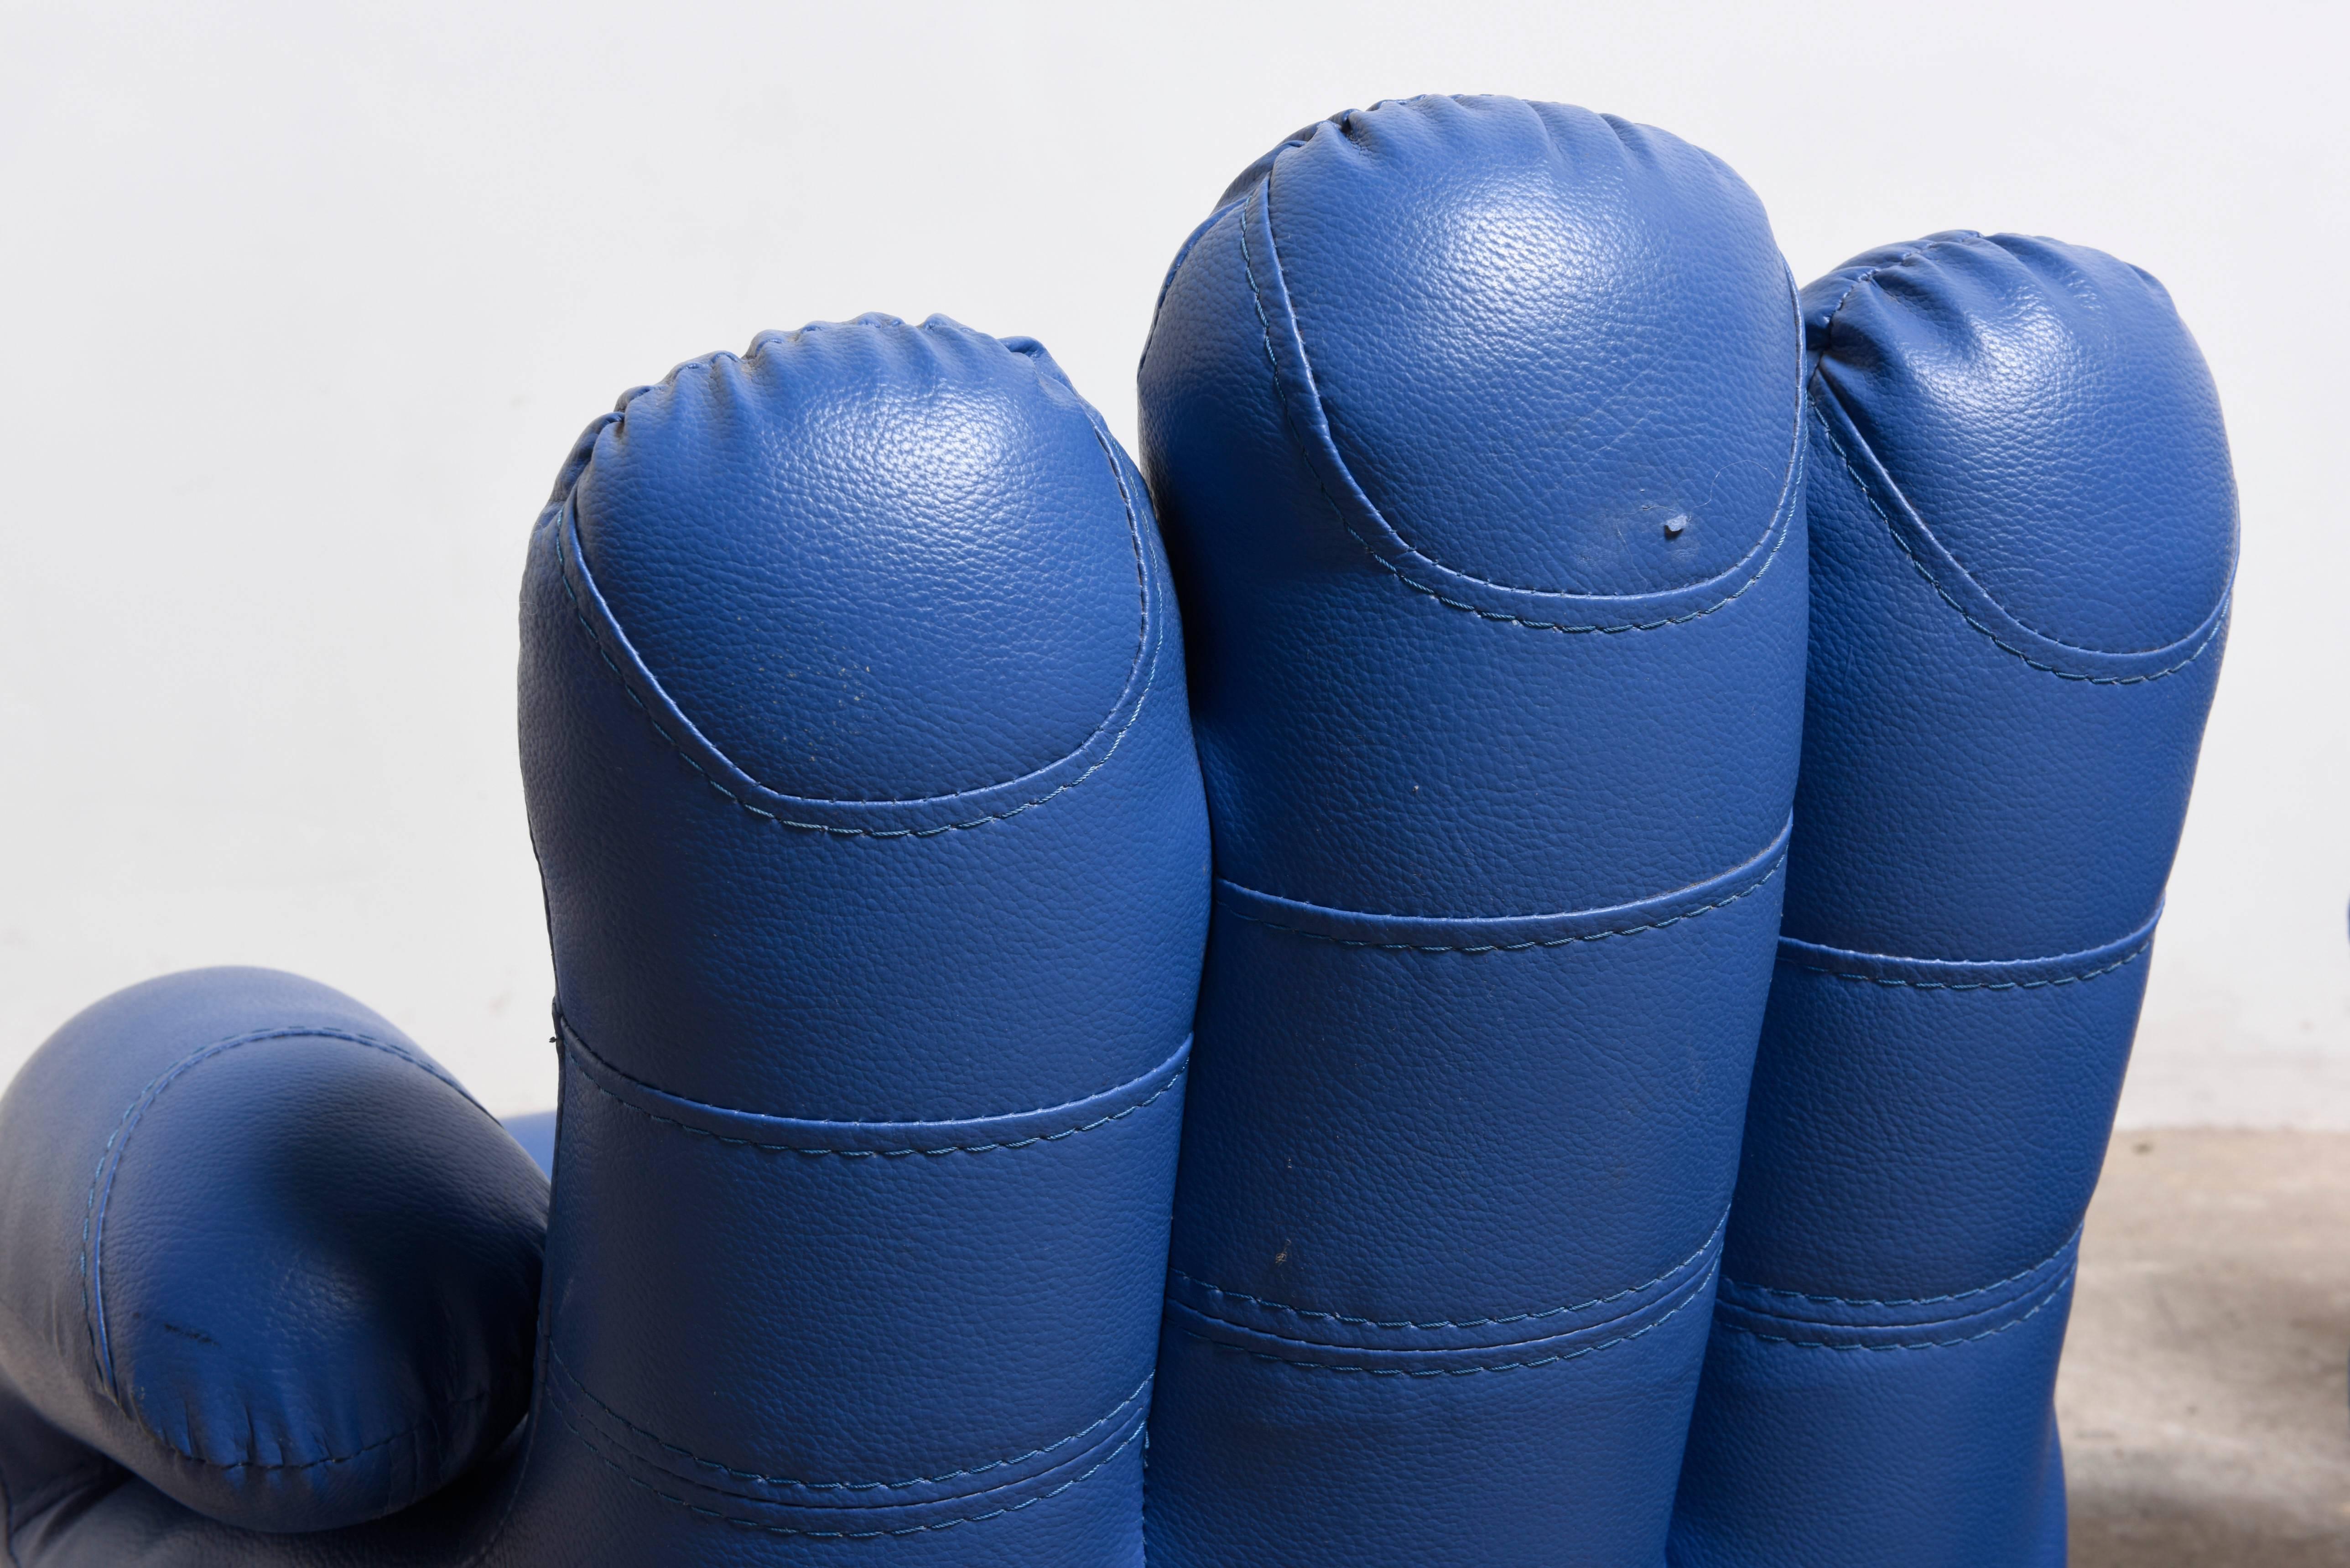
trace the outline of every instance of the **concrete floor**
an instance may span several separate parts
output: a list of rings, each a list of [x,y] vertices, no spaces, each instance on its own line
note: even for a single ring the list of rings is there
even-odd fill
[[[2350,1133],[2171,1129],[2117,1133],[2089,1217],[2057,1402],[2067,1458],[2074,1568],[2350,1568]]]

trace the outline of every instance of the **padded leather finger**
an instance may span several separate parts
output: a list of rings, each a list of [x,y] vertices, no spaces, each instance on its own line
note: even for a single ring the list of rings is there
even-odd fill
[[[1139,1562],[1142,1444],[1209,881],[1204,813],[1186,714],[1180,633],[1147,493],[1099,420],[1034,342],[874,317],[760,337],[748,354],[694,360],[588,430],[534,535],[524,592],[524,765],[555,950],[563,1079],[537,1448],[499,1562],[1087,1565]]]
[[[0,1390],[0,1488],[13,1498],[7,1541],[11,1568],[477,1568],[493,1541],[513,1490],[526,1427],[511,1435],[503,1447],[422,1501],[380,1519],[351,1526],[291,1533],[265,1532],[230,1524],[188,1508],[104,1459],[59,1477],[58,1484],[37,1490],[14,1490],[25,1449],[15,1444],[5,1390]]]
[[[1798,340],[1792,286],[1752,194],[1714,159],[1662,133],[1555,105],[1434,97],[1351,112],[1301,132],[1243,175],[1171,269],[1141,371],[1144,450],[1181,576],[1219,877],[1185,1136],[1148,1494],[1152,1559],[1170,1564],[1652,1564],[1659,1559],[1707,1321],[1747,1078],[1769,976],[1796,753],[1804,611]]]
[[[375,1519],[425,1499],[497,1446],[521,1417],[527,1398],[547,1188],[525,1155],[444,1071],[382,1018],[328,988],[275,971],[220,968],[170,976],[119,992],[70,1020],[28,1061],[0,1102],[0,1369],[39,1417],[203,1516],[256,1531],[314,1531]],[[13,1509],[35,1509],[38,1489],[8,1477]]]
[[[1715,1327],[1677,1512],[1672,1558],[1693,1568],[1834,1563],[2059,1564],[2065,1552],[2063,1478],[2051,1402],[2079,1231],[2113,1116],[2225,633],[2237,519],[2224,434],[2209,372],[2159,285],[2109,255],[2046,240],[1952,233],[1868,254],[1807,288],[1814,600],[1804,745],[1779,961],[1758,1060]]]

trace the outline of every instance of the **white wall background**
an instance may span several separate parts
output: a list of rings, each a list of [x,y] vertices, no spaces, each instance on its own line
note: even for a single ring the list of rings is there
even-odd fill
[[[112,988],[167,969],[234,961],[291,967],[352,992],[409,1030],[502,1111],[552,1102],[547,966],[513,740],[515,596],[525,529],[576,431],[624,388],[759,330],[879,308],[1041,337],[1127,436],[1134,366],[1163,265],[1231,174],[1292,128],[1342,107],[1421,90],[1487,90],[1570,100],[1667,127],[1721,153],[1760,191],[1801,278],[1869,245],[1951,225],[2047,233],[2115,251],[2165,278],[2213,361],[2235,440],[2246,526],[2238,614],[2124,1112],[2135,1123],[2216,1121],[2350,1127],[2350,535],[2336,507],[2349,423],[2343,9],[2324,3],[1847,5],[1381,3],[609,5],[0,4],[0,1079],[65,1016]]]

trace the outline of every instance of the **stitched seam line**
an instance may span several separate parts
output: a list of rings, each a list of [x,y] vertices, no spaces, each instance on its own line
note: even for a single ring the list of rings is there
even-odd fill
[[[1581,1303],[1520,1314],[1459,1320],[1375,1320],[1313,1309],[1305,1309],[1214,1286],[1171,1266],[1169,1272],[1219,1297],[1314,1321],[1336,1323],[1351,1326],[1388,1329],[1460,1329],[1503,1325],[1538,1321],[1607,1304],[1665,1283],[1700,1260],[1712,1247],[1726,1223],[1726,1217],[1706,1241],[1688,1257],[1650,1281]]]
[[[279,1039],[307,1038],[332,1039],[376,1050],[420,1069],[481,1110],[479,1104],[454,1081],[410,1053],[384,1042],[337,1028],[289,1026],[253,1032],[213,1043],[187,1054],[150,1081],[135,1097],[103,1146],[92,1175],[81,1232],[82,1250],[78,1257],[86,1329],[97,1372],[109,1401],[123,1408],[114,1380],[109,1338],[104,1329],[100,1263],[97,1254],[114,1179],[121,1167],[117,1149],[127,1151],[128,1140],[147,1110],[171,1084],[207,1060],[248,1044]],[[193,1462],[205,1463],[151,1430],[155,1440]]]
[[[1944,1304],[1971,1299],[2017,1283],[2043,1269],[2076,1243],[2083,1232],[2078,1227],[2070,1238],[2046,1258],[2002,1280],[1982,1286],[1947,1294],[1916,1298],[1854,1298],[1795,1292],[1738,1281],[1724,1275],[1724,1282],[1743,1293],[1749,1291],[1790,1300],[1848,1306],[1906,1307]]]
[[[1433,954],[1453,952],[1471,954],[1519,951],[1562,947],[1660,929],[1730,905],[1759,890],[1773,877],[1784,864],[1784,851],[1756,880],[1745,887],[1712,901],[1659,919],[1619,929],[1548,939],[1530,939],[1520,942],[1472,944],[1430,944],[1387,942],[1336,937],[1252,915],[1220,902],[1218,907],[1237,919],[1311,940],[1343,947]]]
[[[631,1433],[691,1462],[742,1481],[808,1490],[854,1491],[904,1489],[940,1484],[972,1477],[1048,1455],[1115,1423],[1151,1386],[1149,1377],[1109,1413],[1079,1431],[1023,1454],[937,1475],[890,1481],[812,1481],[743,1469],[702,1456],[661,1438],[629,1419],[588,1387],[549,1342],[549,1355],[561,1366],[565,1379],[593,1404]]]
[[[1143,1110],[1177,1088],[1188,1074],[1188,1064],[1155,1092],[1136,1103],[1078,1126],[1023,1138],[979,1145],[950,1145],[934,1147],[906,1147],[877,1150],[802,1147],[720,1134],[641,1107],[597,1082],[593,1075],[583,1071],[579,1076],[599,1094],[639,1116],[721,1144],[808,1157],[832,1157],[848,1159],[875,1158],[894,1158],[914,1156],[932,1157],[1016,1150],[1060,1140],[1104,1127]]]
[[[740,1528],[777,1535],[844,1540],[858,1540],[905,1536],[986,1521],[1044,1502],[1079,1484],[1113,1461],[1146,1432],[1142,1425],[1097,1463],[1080,1474],[1036,1496],[983,1513],[897,1528],[864,1532],[824,1531],[783,1525],[758,1519],[731,1515],[662,1490],[631,1472],[598,1448],[562,1411],[556,1410],[557,1417],[589,1453],[624,1480],[660,1499],[704,1518]]]
[[[1097,412],[1075,390],[1074,387],[1065,381],[1058,384],[1061,390],[1068,393],[1079,405],[1112,478],[1126,514],[1133,547],[1133,558],[1139,602],[1140,622],[1139,627],[1137,647],[1129,660],[1129,681],[1133,670],[1139,668],[1150,631],[1149,583],[1146,569],[1147,547],[1130,491],[1105,426],[1100,421]],[[748,364],[763,359],[770,347],[776,342],[796,342],[804,337],[808,328],[804,327],[789,332],[771,332],[759,334],[748,354],[738,356],[730,351],[723,350],[681,365],[659,386],[674,387],[679,375],[687,370],[710,371],[717,361],[723,360]],[[1051,395],[1043,371],[1032,356],[1013,351],[1017,358],[1023,360],[1040,389]],[[936,330],[928,320],[912,326],[911,330],[933,334]],[[1080,751],[1107,725],[1106,718],[1076,750]],[[619,410],[615,411],[613,423],[625,423],[626,405]],[[571,489],[575,492],[579,477],[584,477],[587,463],[583,463],[580,475],[575,476]],[[864,324],[853,322],[845,324],[825,324],[828,327],[857,327]],[[898,836],[892,834],[875,833],[868,831],[868,836]],[[1051,767],[1067,760],[1066,756],[1044,766]],[[894,804],[905,805],[926,804],[921,802],[899,802]],[[1075,784],[1083,782],[1081,778],[1062,788],[1074,787]],[[652,386],[639,389],[645,392],[655,389]],[[1122,726],[1120,733],[1133,722],[1131,717],[1127,726]],[[1002,787],[998,785],[981,786],[982,789]],[[573,601],[576,612],[577,606],[575,595]],[[977,793],[975,790],[956,793]],[[815,826],[809,825],[790,824],[790,826]],[[666,742],[669,738],[664,732],[663,738]],[[1029,804],[1042,804],[1042,800]],[[1140,704],[1138,701],[1138,717]],[[1103,762],[1108,760],[1106,753]],[[998,817],[987,820],[1002,820]],[[584,571],[584,559],[581,564]],[[589,635],[594,639],[592,630]]]
[[[1944,240],[1932,242],[1906,251],[1892,260],[1863,270],[1853,278],[1823,319],[1823,351],[1825,337],[1846,304],[1862,285],[1873,280],[1878,274],[1902,266],[1922,256],[1931,250],[1960,242]]]
[[[1694,1290],[1689,1297],[1641,1328],[1596,1344],[1522,1361],[1445,1368],[1378,1367],[1306,1361],[1233,1345],[1185,1326],[1183,1333],[1208,1345],[1238,1350],[1260,1361],[1328,1372],[1417,1378],[1451,1377],[1538,1368],[1569,1362],[1630,1342],[1650,1333],[1680,1314],[1703,1294]]]
[[[1874,492],[1855,469],[1843,441],[1832,424],[1823,419],[1819,424],[1846,472],[1881,522],[1904,556],[1938,596],[1970,627],[2001,649],[2035,670],[2060,679],[2095,685],[2123,686],[2147,683],[2172,675],[2191,666],[2218,640],[2218,633],[2226,618],[2220,614],[2193,649],[2177,663],[2144,675],[2104,676],[2063,670],[2033,657],[1981,621],[1941,584],[1908,543]],[[2116,657],[2102,650],[2083,649],[2079,651]]]
[[[352,1462],[377,1449],[409,1439],[428,1427],[439,1427],[439,1416],[427,1414],[401,1430],[346,1453],[296,1462],[266,1462],[255,1460],[217,1461],[193,1456],[160,1438],[156,1438],[182,1459],[213,1470],[277,1472],[298,1471]],[[452,1411],[472,1405],[484,1403],[491,1397],[488,1389],[481,1393],[451,1402],[444,1409]]]
[[[1980,244],[1995,244],[1995,242],[1987,242],[1979,234],[1970,234],[1962,239],[1939,240],[1908,251],[1890,262],[1865,270],[1855,277],[1843,294],[1839,296],[1836,303],[1823,318],[1823,332],[1822,358],[1825,358],[1825,337],[1827,331],[1833,328],[1835,320],[1852,296],[1861,285],[1876,278],[1879,273],[1893,270],[1922,256],[1933,250],[1951,246],[1962,246]],[[2074,651],[2094,655],[2114,657],[2113,651],[2067,642],[2024,622],[2004,605],[1999,605],[2002,611],[2014,620],[2018,626],[2048,641]],[[2170,673],[2199,657],[2202,650],[2199,645],[2195,653],[2191,654],[2178,666],[2153,675],[2111,681],[2111,683],[2121,684],[2157,679],[2161,675]],[[2084,676],[2069,676],[2064,671],[2053,670],[2043,664],[2033,667],[2070,679],[2093,680],[2096,678]],[[2021,658],[2024,656],[2002,642],[1999,644],[2004,650],[2014,653]],[[1992,638],[1995,642],[1999,640],[1996,636],[1978,624],[1977,629]],[[1925,569],[1921,563],[1917,563],[1917,557],[1912,554],[1913,564],[1919,564],[1921,572]],[[1953,601],[1953,607],[1960,607],[1962,616],[1967,612]],[[1846,465],[1849,473],[1851,466],[1847,461]],[[1831,440],[1835,439],[1833,431],[1829,431]],[[1985,597],[1992,597],[1986,589]],[[1843,455],[1839,441],[1839,457]],[[1937,590],[1940,592],[1939,584],[1936,583]],[[1908,554],[1908,547],[1906,544],[1902,546]],[[1998,603],[1997,598],[1991,598],[1994,604]],[[1950,597],[1945,593],[1944,597],[1947,600]],[[1961,563],[1960,571],[1965,570]],[[1929,580],[1933,581],[1929,574]],[[2223,594],[2223,602],[2227,595]]]
[[[2002,1334],[2029,1321],[2064,1295],[2064,1287],[2073,1280],[2074,1272],[2069,1269],[2028,1312],[1996,1326],[1954,1339],[1876,1344],[1804,1340],[1770,1334],[1717,1318],[1714,1326],[1723,1331],[1745,1334],[1764,1342],[1783,1344],[1794,1347],[1844,1352],[1857,1351],[1885,1352],[1960,1347]]]
[[[2127,955],[2100,967],[2076,973],[2037,980],[1997,981],[1936,981],[1860,974],[1803,962],[1782,957],[1775,961],[1785,966],[1847,981],[1881,986],[1952,992],[2031,990],[2080,983],[2114,972],[2136,961],[2151,948],[2151,936]]]
[[[1692,612],[1651,621],[1614,624],[1569,624],[1537,620],[1463,602],[1409,576],[1388,558],[1356,527],[1345,510],[1330,493],[1317,465],[1306,457],[1305,463],[1325,503],[1344,529],[1374,561],[1403,585],[1446,606],[1489,621],[1513,624],[1530,629],[1573,634],[1649,631],[1689,623],[1729,607],[1763,577],[1785,542],[1788,531],[1774,511],[1773,523],[1780,535],[1754,573],[1722,598]],[[1281,375],[1248,242],[1244,202],[1238,237],[1276,397],[1282,409],[1284,421],[1302,458],[1309,447],[1295,421]],[[1499,592],[1540,594],[1540,590],[1527,590],[1471,578]],[[1270,171],[1262,186],[1270,234]],[[1782,509],[1793,504],[1790,496],[1783,491]]]
[[[842,837],[866,837],[877,839],[925,839],[949,832],[975,828],[1003,821],[1045,804],[1081,784],[1107,764],[1142,714],[1155,685],[1159,652],[1153,651],[1150,669],[1127,722],[1119,728],[1100,757],[1077,775],[1037,797],[1005,810],[925,828],[878,829],[801,821],[764,809],[749,801],[710,774],[669,732],[640,696],[587,618],[577,594],[559,562],[564,550],[564,529],[559,518],[556,525],[556,572],[577,624],[590,646],[660,740],[708,785],[753,817],[786,827]],[[912,806],[927,803],[913,802],[890,804]],[[1125,484],[1121,474],[1118,479],[1122,495]]]

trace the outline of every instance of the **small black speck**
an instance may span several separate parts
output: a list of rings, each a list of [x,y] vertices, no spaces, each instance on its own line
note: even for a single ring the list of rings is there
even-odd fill
[[[217,1346],[219,1341],[201,1330],[182,1325],[142,1312],[134,1312],[131,1315],[140,1320],[153,1323],[165,1332],[208,1345]]]

